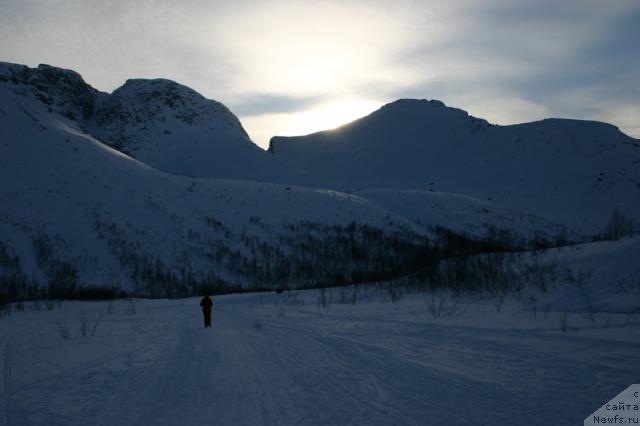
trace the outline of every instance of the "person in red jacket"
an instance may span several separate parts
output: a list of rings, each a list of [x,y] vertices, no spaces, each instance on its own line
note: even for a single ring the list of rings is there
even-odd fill
[[[200,300],[200,305],[202,308],[203,313],[204,317],[204,323],[205,327],[211,327],[211,315],[213,302],[211,298],[207,295],[206,295]]]

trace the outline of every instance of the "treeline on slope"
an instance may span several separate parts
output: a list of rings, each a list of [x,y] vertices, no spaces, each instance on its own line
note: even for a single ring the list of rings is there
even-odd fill
[[[94,228],[99,239],[105,241],[111,253],[134,284],[133,292],[126,293],[118,283],[84,285],[81,281],[78,267],[69,259],[63,259],[56,252],[56,248],[65,245],[59,238],[37,233],[31,237],[37,265],[46,277],[47,285],[43,287],[22,270],[19,258],[7,244],[0,243],[0,303],[36,299],[97,299],[122,297],[129,295],[144,297],[187,297],[207,292],[213,294],[281,288],[322,288],[352,284],[387,282],[401,279],[410,280],[419,285],[455,287],[465,281],[462,265],[477,254],[541,249],[566,244],[566,237],[522,239],[512,232],[488,226],[484,237],[474,237],[442,227],[433,227],[431,238],[396,225],[384,229],[353,221],[346,225],[331,225],[306,221],[286,224],[275,241],[242,232],[237,236],[221,222],[206,217],[206,224],[213,229],[206,235],[191,229],[187,230],[188,244],[177,263],[149,253],[132,235],[132,231],[112,222],[106,221],[96,214],[94,218]],[[448,272],[444,280],[441,270],[443,264],[456,264],[449,271],[458,271],[458,276]],[[192,266],[194,256],[207,266],[203,269]]]
[[[115,286],[85,286],[81,285],[77,268],[74,264],[57,256],[54,249],[54,245],[49,237],[41,232],[32,237],[32,241],[36,262],[47,278],[47,286],[40,286],[38,281],[24,272],[19,257],[11,247],[0,240],[0,306],[10,302],[43,299],[70,299],[93,300],[118,298],[126,296],[126,292]]]

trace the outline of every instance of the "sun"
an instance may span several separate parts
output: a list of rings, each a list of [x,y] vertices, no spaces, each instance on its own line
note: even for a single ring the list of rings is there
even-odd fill
[[[319,131],[332,129],[362,117],[370,113],[380,107],[380,103],[372,100],[364,99],[340,99],[333,101],[321,104],[311,109],[296,113],[290,115],[286,131],[286,135],[300,135],[307,134]]]
[[[275,113],[244,117],[241,118],[245,128],[250,129],[251,138],[264,149],[268,148],[271,137],[276,136],[298,136],[325,130],[329,130],[358,119],[380,108],[384,102],[367,98],[349,97],[339,97],[332,100],[318,104],[306,110],[282,113]]]

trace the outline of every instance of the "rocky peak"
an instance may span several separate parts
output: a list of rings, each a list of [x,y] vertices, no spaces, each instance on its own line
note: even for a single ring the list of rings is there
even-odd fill
[[[386,104],[368,116],[354,122],[354,127],[379,127],[383,129],[392,129],[396,132],[414,134],[445,131],[450,132],[461,132],[473,134],[484,131],[492,125],[488,121],[470,115],[464,110],[448,106],[438,100],[414,99],[400,99],[393,102]]]
[[[207,131],[213,141],[218,138],[214,134],[233,134],[251,144],[247,134],[235,115],[221,103],[214,100],[207,99],[192,89],[167,79],[129,79],[109,96],[100,102],[94,118],[94,128],[100,139],[112,146],[134,156],[146,149],[151,142],[171,135],[179,127],[201,128]],[[224,138],[230,140],[235,138]]]
[[[50,111],[58,113],[72,120],[80,121],[88,119],[92,116],[94,109],[94,104],[99,92],[87,84],[77,72],[40,63],[36,69],[21,65],[6,63],[0,63],[0,81],[4,81],[13,85],[13,90],[17,93],[35,98],[47,105]]]
[[[447,106],[441,101],[437,100],[415,99],[400,99],[384,105],[377,111],[372,114],[397,115],[404,115],[409,117],[420,116],[427,116],[438,117],[447,116],[464,118],[468,117],[468,113],[463,110]]]
[[[112,93],[107,102],[102,106],[103,114],[96,118],[100,125],[111,125],[114,120],[134,125],[139,122],[152,120],[159,123],[163,123],[168,120],[176,119],[188,125],[201,124],[213,118],[225,125],[242,129],[242,133],[246,135],[238,119],[229,109],[219,102],[204,97],[194,90],[170,80],[162,79],[128,79],[126,83]]]

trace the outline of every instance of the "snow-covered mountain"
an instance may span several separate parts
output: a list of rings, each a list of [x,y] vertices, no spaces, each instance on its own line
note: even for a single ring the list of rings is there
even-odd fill
[[[437,101],[403,99],[386,105],[369,115],[339,128],[298,137],[273,137],[269,151],[289,164],[279,179],[302,185],[324,187],[347,191],[378,190],[374,197],[388,207],[391,194],[401,192],[401,199],[409,195],[403,190],[416,189],[409,196],[427,205],[431,204],[429,192],[461,194],[487,201],[493,205],[539,215],[591,233],[602,227],[615,209],[625,212],[628,217],[640,217],[640,143],[624,134],[612,125],[598,122],[561,119],[549,119],[537,122],[499,127]],[[388,192],[382,199],[380,190]]]
[[[326,190],[235,180],[196,179],[162,172],[107,146],[85,132],[76,119],[56,113],[57,109],[79,112],[77,101],[44,103],[23,84],[5,80],[0,86],[0,274],[24,286],[41,283],[58,286],[76,285],[118,286],[151,294],[180,294],[199,286],[241,286],[310,285],[310,281],[336,280],[338,274],[366,271],[378,256],[386,255],[385,242],[402,241],[411,248],[426,233],[425,229],[358,196]],[[340,251],[355,249],[364,262],[352,261],[350,253],[340,257],[341,266],[337,272],[322,262]],[[361,257],[364,244],[371,249]],[[353,243],[341,246],[337,242],[343,240]]]
[[[89,87],[76,72],[44,65],[34,68],[0,62],[0,277],[25,287],[33,284],[117,286],[153,295],[187,294],[200,286],[309,286],[389,278],[419,269],[429,243],[444,227],[473,237],[516,238],[532,241],[575,240],[601,232],[609,215],[616,207],[629,216],[639,211],[638,143],[607,124],[554,120],[516,126],[498,127],[437,102],[402,100],[338,129],[298,138],[274,138],[270,154],[259,149],[248,138],[237,118],[227,108],[169,80],[130,80],[110,95]]]
[[[99,92],[86,83],[76,72],[41,64],[34,69],[21,65],[0,62],[0,82],[16,94],[39,100],[52,113],[57,114],[76,122],[81,130],[108,145],[159,170],[181,175],[197,177],[237,178],[245,179],[255,177],[257,171],[267,167],[272,159],[251,141],[237,118],[221,103],[205,98],[191,89],[169,80],[159,79],[131,79],[111,94]]]
[[[251,141],[237,118],[223,104],[205,98],[191,89],[169,80],[158,79],[150,80],[129,80],[109,96],[103,96],[98,103],[90,128],[91,133],[100,140],[121,151],[160,170],[182,175],[201,177],[250,178],[255,170],[269,161],[264,152]]]

